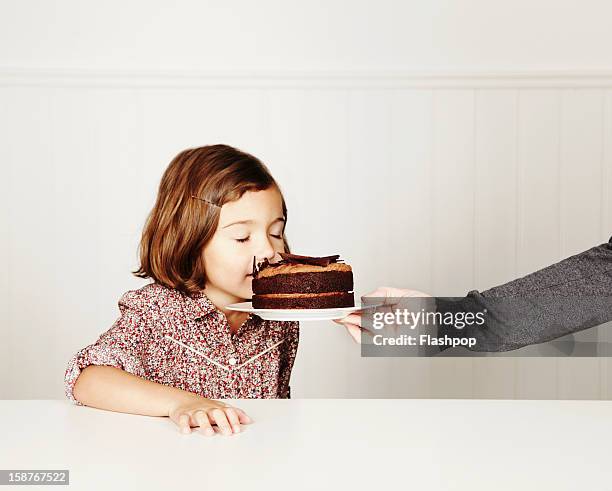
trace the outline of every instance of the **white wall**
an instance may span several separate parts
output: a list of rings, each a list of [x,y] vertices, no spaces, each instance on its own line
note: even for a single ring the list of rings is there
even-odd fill
[[[7,66],[132,69],[137,68],[282,70],[341,69],[416,69],[455,70],[478,69],[494,70],[533,69],[610,69],[611,62],[609,22],[612,6],[607,0],[402,0],[342,0],[290,2],[279,0],[246,1],[179,0],[170,3],[164,0],[110,0],[103,2],[71,0],[3,0],[0,5],[0,60]]]
[[[359,296],[383,284],[421,289],[439,295],[456,295],[502,283],[608,239],[612,232],[612,68],[609,50],[612,34],[603,26],[612,11],[605,2],[433,2],[321,3],[320,8],[274,3],[154,3],[3,2],[0,7],[0,159],[4,176],[0,193],[0,256],[6,258],[1,288],[0,398],[62,397],[63,371],[70,355],[109,328],[118,315],[117,300],[123,292],[147,283],[132,277],[139,235],[163,170],[179,149],[222,141],[252,152],[266,162],[283,187],[290,208],[289,237],[294,251],[306,254],[341,253],[354,267]],[[612,364],[604,359],[504,358],[364,359],[339,325],[305,323],[291,389],[295,397],[441,397],[612,398]],[[598,332],[577,335],[589,340]]]

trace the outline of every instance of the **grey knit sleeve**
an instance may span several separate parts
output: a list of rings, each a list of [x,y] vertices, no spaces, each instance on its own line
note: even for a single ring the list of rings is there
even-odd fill
[[[487,322],[481,326],[472,326],[459,330],[452,326],[438,329],[438,336],[447,335],[455,337],[475,337],[477,341],[472,351],[500,352],[517,349],[525,346],[544,342],[612,321],[612,237],[608,242],[592,248],[528,275],[482,292],[472,291],[463,299],[436,299],[437,312],[487,312]]]

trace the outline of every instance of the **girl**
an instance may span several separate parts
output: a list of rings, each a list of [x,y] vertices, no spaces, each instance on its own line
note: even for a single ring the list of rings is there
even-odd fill
[[[140,245],[140,267],[134,275],[154,280],[140,289],[126,292],[119,301],[120,317],[96,342],[79,351],[69,362],[65,375],[65,393],[73,403],[115,411],[154,416],[169,416],[185,434],[197,426],[204,435],[214,435],[213,424],[224,434],[237,433],[250,419],[242,410],[212,399],[257,398],[290,398],[290,373],[298,347],[299,325],[295,322],[264,321],[256,316],[227,310],[226,305],[250,299],[253,261],[277,260],[278,252],[289,252],[285,234],[287,208],[279,187],[267,169],[257,158],[226,145],[213,145],[183,151],[173,159],[162,178],[156,202],[145,225]]]

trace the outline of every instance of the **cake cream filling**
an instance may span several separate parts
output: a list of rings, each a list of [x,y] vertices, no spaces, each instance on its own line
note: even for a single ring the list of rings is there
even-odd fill
[[[338,292],[312,293],[293,293],[263,294],[257,295],[257,297],[263,297],[272,298],[270,297],[279,298],[289,298],[302,297],[306,298],[313,297],[332,296],[337,295],[342,295],[353,292],[340,291]]]

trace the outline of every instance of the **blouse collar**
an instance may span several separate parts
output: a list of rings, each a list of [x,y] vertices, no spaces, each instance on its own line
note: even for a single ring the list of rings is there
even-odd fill
[[[209,314],[218,310],[217,308],[202,290],[201,291],[190,296],[185,294],[180,293],[184,303],[183,308],[185,314],[191,321],[208,315]]]

